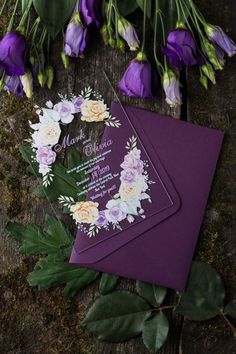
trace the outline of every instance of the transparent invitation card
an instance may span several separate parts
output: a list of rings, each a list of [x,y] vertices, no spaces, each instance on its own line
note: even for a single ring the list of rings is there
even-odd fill
[[[148,140],[148,136],[137,130],[125,106],[122,105],[110,81],[105,72],[101,71],[94,76],[89,76],[77,81],[72,93],[67,91],[55,93],[51,93],[36,105],[9,117],[8,121],[19,142],[22,155],[29,166],[30,171],[38,178],[38,195],[47,198],[50,203],[58,203],[61,207],[61,212],[68,213],[78,228],[76,245],[79,245],[79,253],[93,245],[114,236],[121,237],[123,232],[155,215],[171,210],[175,201],[166,176],[160,169]],[[18,122],[24,129],[17,129]]]

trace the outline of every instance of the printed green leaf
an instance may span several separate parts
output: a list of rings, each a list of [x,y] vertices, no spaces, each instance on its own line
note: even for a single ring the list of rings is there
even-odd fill
[[[151,0],[147,0],[147,17],[151,18],[152,10],[152,2]],[[136,1],[138,5],[142,10],[143,12],[144,10],[144,0],[136,0]]]
[[[167,318],[162,312],[145,321],[144,324],[142,334],[143,341],[148,350],[152,353],[157,353],[158,350],[162,347],[166,340],[168,335],[169,328],[169,324]]]
[[[133,12],[138,8],[138,4],[137,4],[136,0],[131,0],[127,1],[121,0],[117,0],[117,4],[119,11],[122,16],[126,16]]]
[[[230,316],[236,319],[236,299],[234,299],[225,306],[224,311],[225,314]]]
[[[184,316],[190,320],[198,320],[200,321],[209,319],[214,317],[220,313],[220,309],[224,306],[225,291],[223,282],[219,275],[213,267],[207,264],[199,262],[194,262],[191,269],[190,275],[186,292],[182,293],[181,296],[179,305],[176,308],[176,312]]]
[[[24,161],[29,164],[28,169],[27,168],[28,172],[29,172],[37,176],[41,176],[38,171],[39,167],[38,163],[32,159],[35,158],[35,152],[33,152],[31,147],[29,146],[24,145],[19,148],[19,150]]]
[[[112,342],[122,342],[141,333],[144,321],[152,314],[149,306],[145,300],[137,295],[124,291],[118,291],[101,297],[97,299],[91,307],[82,323],[85,327],[95,334],[101,340]]]
[[[58,254],[65,257],[70,253],[72,245],[73,239],[69,231],[65,228],[61,222],[53,217],[46,216],[45,222],[46,230],[45,234],[39,227],[34,224],[30,223],[25,227],[16,223],[8,223],[6,228],[10,235],[18,241],[21,242],[21,245],[18,252],[25,254]]]
[[[111,274],[103,273],[100,281],[99,288],[101,294],[104,295],[105,295],[113,291],[116,286],[119,279],[119,277]]]
[[[33,0],[34,7],[37,13],[40,17],[42,21],[46,26],[48,32],[54,40],[57,35],[63,28],[66,23],[69,19],[73,11],[74,5],[75,7],[76,0]]]
[[[35,270],[28,274],[27,280],[31,286],[37,286],[41,289],[47,289],[53,287],[62,285],[66,285],[64,292],[65,296],[69,297],[74,295],[77,291],[82,289],[89,284],[95,280],[99,274],[95,271],[79,267],[68,263],[64,261],[59,261],[51,259],[46,258],[41,260],[40,264],[37,264]]]
[[[166,288],[159,287],[149,284],[139,281],[137,281],[136,284],[136,289],[139,295],[146,299],[150,304],[156,307],[157,306],[161,305],[165,297],[167,292]]]

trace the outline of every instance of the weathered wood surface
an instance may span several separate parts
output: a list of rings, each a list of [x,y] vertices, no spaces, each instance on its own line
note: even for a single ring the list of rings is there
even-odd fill
[[[9,219],[25,223],[30,220],[41,225],[45,214],[52,212],[47,201],[31,195],[37,182],[27,173],[18,153],[19,143],[7,123],[7,117],[25,107],[33,107],[32,103],[23,101],[1,92],[0,108],[1,114],[0,146],[1,224],[1,239],[0,243],[1,261],[2,311],[1,316],[0,353],[75,353],[104,354],[108,353],[141,354],[148,353],[140,338],[119,344],[109,344],[100,342],[80,326],[80,321],[84,316],[88,307],[98,295],[98,281],[70,301],[66,301],[63,297],[61,289],[40,292],[27,284],[25,277],[34,264],[34,259],[24,259],[17,254],[17,243],[7,237],[4,228]],[[235,120],[236,116],[235,81],[236,59],[234,58],[227,63],[225,70],[217,75],[217,85],[206,92],[199,84],[197,70],[192,70],[187,73],[187,103],[182,112],[183,118],[195,123],[225,130],[226,136],[214,183],[210,197],[195,258],[213,264],[223,277],[227,290],[229,299],[236,298],[236,243],[233,231],[235,227],[235,204],[236,188],[235,184],[236,162],[235,142],[236,132]],[[236,353],[236,343],[226,325],[221,318],[201,323],[184,322],[179,316],[175,316],[170,320],[171,327],[168,341],[160,352],[164,354],[189,353],[206,354]],[[64,71],[59,59],[60,43],[54,45],[54,64],[56,68],[57,76],[53,91],[58,92],[66,89],[71,92],[76,90],[79,79],[89,76],[99,78],[100,69],[105,70],[111,82],[115,86],[133,56],[127,51],[123,53],[106,47],[94,32],[91,37],[85,60],[72,61],[69,71]],[[200,7],[211,22],[221,24],[236,40],[236,6],[232,0],[212,0],[203,3],[198,1]],[[119,93],[120,101],[179,118],[181,112],[170,110],[164,102],[164,98],[160,93],[154,101],[144,101],[124,98]],[[119,287],[130,289],[134,288],[134,281],[122,280]],[[35,101],[47,96],[47,90],[36,92]],[[15,129],[21,136],[24,129],[20,121],[16,121]],[[3,20],[0,30],[5,29]],[[101,88],[102,83],[96,82]]]

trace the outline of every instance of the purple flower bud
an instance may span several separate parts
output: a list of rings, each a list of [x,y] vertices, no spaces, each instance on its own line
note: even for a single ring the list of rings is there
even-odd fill
[[[83,23],[87,26],[93,22],[95,22],[98,28],[100,26],[99,15],[99,4],[100,0],[80,0],[80,12],[82,15],[83,19]]]
[[[153,98],[152,89],[152,70],[146,58],[145,54],[140,52],[135,59],[131,61],[122,78],[118,85],[119,89],[121,89],[125,95],[132,97],[147,98]]]
[[[178,79],[175,74],[172,70],[168,70],[164,72],[163,79],[163,88],[165,92],[166,97],[166,101],[169,105],[173,107],[182,104],[182,96],[180,90],[180,84]]]
[[[163,53],[168,57],[170,64],[177,68],[181,69],[185,66],[192,66],[200,63],[201,61],[197,54],[197,50],[196,45],[194,39],[189,31],[185,29],[181,28],[177,28],[176,30],[170,32],[167,38],[167,42],[166,46],[163,46],[162,49]]]
[[[52,149],[47,146],[41,146],[37,151],[36,155],[36,159],[39,164],[46,165],[50,165],[54,163],[56,159],[56,154]]]
[[[9,91],[16,95],[23,98],[24,94],[23,86],[19,77],[20,76],[9,76],[5,75],[5,85],[4,90]]]
[[[3,38],[0,42],[0,69],[4,70],[6,74],[11,76],[24,75],[25,73],[26,50],[26,40],[24,36],[16,32],[8,32]]]
[[[131,51],[134,51],[138,49],[139,47],[140,42],[136,32],[132,24],[123,17],[120,17],[118,21],[118,30],[119,34],[127,43],[130,48]]]
[[[83,52],[85,48],[86,44],[86,39],[87,29],[83,27],[83,26],[79,18],[79,14],[75,13],[70,23],[68,24],[65,36],[65,45],[64,50],[65,54],[71,57],[80,57]]]
[[[228,56],[231,57],[236,54],[236,45],[233,41],[219,26],[207,25],[206,24],[205,29],[206,33],[208,37],[212,42],[216,44],[227,53]]]

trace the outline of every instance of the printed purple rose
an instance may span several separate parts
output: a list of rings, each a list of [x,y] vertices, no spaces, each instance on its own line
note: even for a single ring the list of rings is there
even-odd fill
[[[23,86],[19,77],[20,76],[11,76],[5,75],[4,81],[5,79],[5,85],[4,90],[11,92],[16,95],[23,98],[24,94]]]
[[[169,69],[164,72],[163,79],[163,88],[165,92],[166,97],[166,101],[170,106],[174,107],[182,104],[182,96],[180,90],[180,84],[178,79],[173,71]]]
[[[230,37],[223,31],[221,27],[207,24],[205,27],[205,31],[208,37],[213,43],[217,44],[220,48],[226,52],[229,57],[231,57],[236,54],[236,45]]]
[[[80,12],[82,15],[83,19],[83,23],[87,26],[92,23],[95,22],[98,28],[100,26],[99,15],[99,6],[100,0],[80,0]]]
[[[119,34],[127,43],[130,48],[131,51],[134,51],[138,49],[139,47],[140,42],[137,34],[133,25],[123,17],[120,17],[118,21],[118,30]]]
[[[3,69],[7,75],[13,76],[24,75],[25,73],[26,52],[27,48],[26,44],[26,40],[24,36],[16,32],[8,32],[3,38],[0,42],[0,69]]]
[[[130,168],[126,169],[121,172],[121,174],[120,180],[123,182],[132,183],[136,182],[139,177],[139,175],[137,171],[137,170]]]
[[[107,210],[105,210],[105,216],[108,221],[114,224],[116,224],[118,223],[126,218],[126,207],[125,203],[118,199],[117,200],[113,199],[114,200],[110,200],[106,205]]]
[[[72,102],[74,106],[74,110],[76,114],[77,113],[81,112],[81,105],[84,101],[84,98],[82,97],[75,97]]]
[[[201,59],[198,57],[196,45],[191,33],[186,29],[181,28],[177,28],[169,33],[166,46],[162,47],[163,54],[167,55],[170,64],[177,68],[181,69],[185,66],[191,66],[196,65],[201,63]]]
[[[96,221],[96,226],[101,227],[103,227],[107,225],[108,223],[108,221],[105,214],[105,211],[101,211],[100,210],[99,215]]]
[[[152,89],[152,70],[146,58],[145,54],[140,52],[135,59],[131,61],[122,78],[117,87],[126,95],[131,97],[146,98],[153,98]]]
[[[86,46],[86,41],[87,29],[85,28],[84,27],[75,13],[75,14],[70,23],[68,24],[65,36],[65,43],[64,50],[65,54],[71,57],[77,57],[81,56]]]
[[[68,124],[72,122],[74,118],[75,109],[74,105],[71,101],[67,100],[64,100],[54,105],[53,110],[55,110],[59,114],[61,122],[65,124]]]
[[[37,150],[36,157],[36,161],[41,165],[50,165],[54,163],[56,159],[56,154],[52,149],[47,146],[42,146]]]
[[[129,169],[133,169],[137,171],[138,174],[141,174],[143,171],[143,161],[139,159],[136,158],[132,151],[124,157],[124,161],[123,162],[120,166],[125,170]]]

